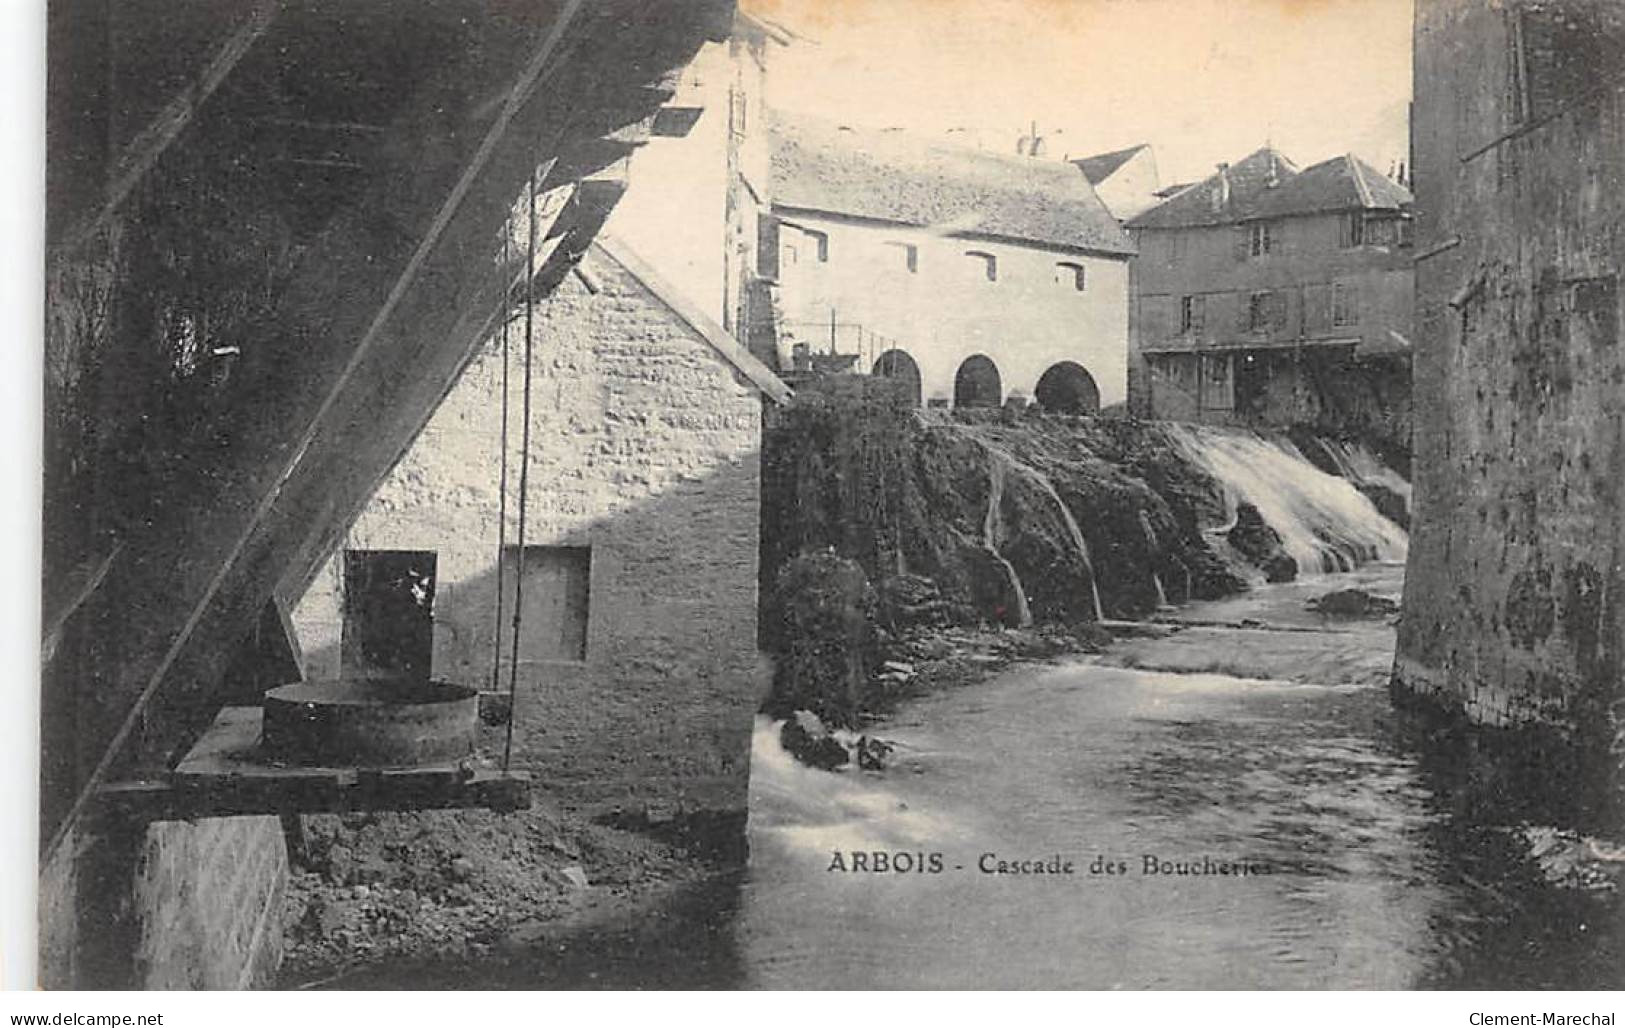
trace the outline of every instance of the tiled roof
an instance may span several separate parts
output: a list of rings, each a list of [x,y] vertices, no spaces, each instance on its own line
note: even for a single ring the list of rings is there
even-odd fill
[[[1224,172],[1218,172],[1129,221],[1129,228],[1169,228],[1224,224],[1261,218],[1355,209],[1396,210],[1409,206],[1413,198],[1408,190],[1354,155],[1341,155],[1299,171],[1283,156],[1266,146]],[[1228,178],[1228,197],[1221,178]]]
[[[1342,155],[1306,168],[1267,194],[1258,206],[1258,216],[1270,217],[1358,209],[1400,209],[1409,205],[1412,199],[1408,190],[1354,155]]]
[[[894,131],[846,128],[804,117],[775,113],[772,122],[772,202],[777,205],[934,228],[958,235],[1000,237],[1050,246],[1132,254],[1132,244],[1083,176],[1070,163],[983,151]]]
[[[1147,149],[1149,144],[1139,144],[1132,147],[1073,160],[1072,163],[1079,168],[1092,185],[1097,185],[1109,177],[1142,150]]]
[[[1264,147],[1236,163],[1135,217],[1127,223],[1129,228],[1166,228],[1226,224],[1253,217],[1267,194],[1297,173],[1296,167],[1282,154],[1270,147]]]

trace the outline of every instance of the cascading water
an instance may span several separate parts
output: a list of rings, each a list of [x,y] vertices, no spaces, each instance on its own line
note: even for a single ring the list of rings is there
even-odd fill
[[[1367,448],[1357,443],[1345,443],[1332,440],[1323,440],[1321,446],[1337,465],[1343,476],[1353,482],[1382,486],[1402,499],[1407,513],[1411,510],[1412,486],[1400,474],[1387,466]]]
[[[1002,502],[1006,471],[1015,462],[1007,455],[990,449],[988,507],[984,522],[984,543],[988,551],[1005,573],[1013,595],[1016,609],[1018,627],[1029,627],[1033,622],[1027,595],[1013,565],[999,553],[997,544],[999,529],[999,511]]]
[[[1076,520],[1049,478],[1040,471],[1027,465],[1020,465],[1021,470],[1053,501],[1059,510],[1071,541],[1077,550],[1088,572],[1092,606],[1095,620],[1103,620],[1102,605],[1094,569],[1087,542]],[[1160,582],[1157,591],[1162,596]]]
[[[1014,470],[1028,477],[1057,507],[1070,540],[1087,571],[1093,615],[1096,622],[1103,619],[1103,608],[1088,545],[1077,521],[1049,478],[1041,471],[1017,459],[1005,449],[980,435],[969,434],[988,455],[990,467],[990,503],[984,528],[985,544],[1006,570],[1019,600],[1023,627],[1031,623],[1026,597],[1014,567],[999,554],[996,547],[997,509],[1002,497],[1007,470]]]
[[[1381,515],[1369,499],[1346,480],[1317,470],[1289,441],[1245,431],[1170,423],[1163,426],[1188,459],[1225,485],[1230,503],[1245,502],[1255,506],[1265,521],[1281,536],[1283,546],[1305,572],[1343,570],[1362,560],[1403,561],[1408,541],[1405,531]]]
[[[1146,512],[1142,510],[1137,512],[1139,521],[1151,554],[1158,553],[1158,546],[1155,531]],[[1170,606],[1164,586],[1159,573],[1153,568],[1151,572],[1151,578],[1157,594],[1159,610]],[[1188,569],[1187,571],[1187,595],[1189,594]]]

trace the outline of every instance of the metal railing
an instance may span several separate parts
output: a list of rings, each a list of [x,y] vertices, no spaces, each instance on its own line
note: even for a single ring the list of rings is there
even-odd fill
[[[840,321],[832,318],[825,321],[783,321],[779,323],[782,337],[793,344],[805,344],[812,355],[848,355],[857,357],[857,371],[868,374],[879,356],[890,349],[902,349],[895,338],[871,330],[861,323]]]

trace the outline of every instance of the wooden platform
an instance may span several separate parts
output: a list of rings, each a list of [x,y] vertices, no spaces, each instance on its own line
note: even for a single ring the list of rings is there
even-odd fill
[[[165,778],[114,783],[102,787],[98,794],[102,813],[151,820],[184,820],[245,815],[466,808],[512,811],[530,807],[532,782],[528,773],[480,767],[473,762],[403,768],[312,767],[272,763],[260,752],[261,707],[226,707],[184,759]]]

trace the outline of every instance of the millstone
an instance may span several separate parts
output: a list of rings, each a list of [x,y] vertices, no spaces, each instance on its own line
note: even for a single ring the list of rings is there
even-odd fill
[[[267,757],[297,765],[332,767],[408,767],[455,762],[473,753],[478,711],[478,690],[448,683],[374,679],[303,682],[280,687],[266,692],[261,743]]]

